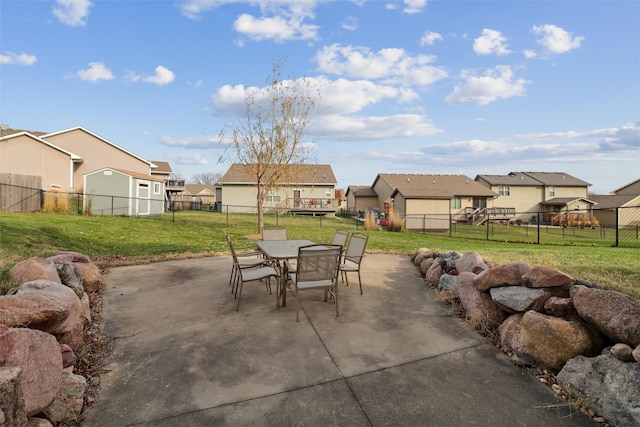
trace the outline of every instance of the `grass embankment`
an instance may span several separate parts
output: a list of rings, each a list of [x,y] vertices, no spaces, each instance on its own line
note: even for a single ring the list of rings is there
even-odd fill
[[[230,214],[207,212],[184,212],[168,213],[161,217],[143,218],[84,216],[66,214],[18,213],[0,212],[0,293],[5,293],[9,287],[7,271],[18,262],[33,256],[47,257],[62,249],[89,254],[100,267],[182,258],[229,254],[222,231],[229,231],[237,247],[253,247],[258,237],[256,216],[249,214]],[[591,247],[571,246],[552,246],[467,239],[439,235],[406,233],[383,231],[365,231],[370,236],[366,252],[413,255],[417,248],[426,247],[438,251],[478,252],[486,260],[497,265],[518,260],[534,265],[543,265],[556,268],[578,279],[640,298],[640,251],[636,248]],[[348,219],[295,216],[266,216],[266,227],[285,226],[291,239],[307,239],[319,242],[330,242],[336,229],[363,231],[363,226]]]

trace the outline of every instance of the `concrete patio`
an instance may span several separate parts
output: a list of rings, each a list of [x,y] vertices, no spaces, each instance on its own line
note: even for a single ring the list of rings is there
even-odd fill
[[[425,426],[599,426],[555,397],[550,390],[527,372],[512,365],[500,351],[485,342],[443,304],[425,284],[408,257],[392,255],[367,255],[362,265],[364,295],[360,295],[355,275],[350,287],[340,286],[340,317],[336,318],[333,303],[323,303],[321,291],[301,293],[303,310],[299,324],[295,322],[295,300],[289,297],[287,308],[275,309],[275,294],[268,294],[263,283],[247,284],[238,313],[228,285],[231,257],[207,258],[114,268],[107,274],[103,308],[104,328],[108,335],[118,337],[113,357],[101,379],[101,391],[97,401],[85,414],[84,426],[225,426],[229,425],[378,426],[418,425]]]

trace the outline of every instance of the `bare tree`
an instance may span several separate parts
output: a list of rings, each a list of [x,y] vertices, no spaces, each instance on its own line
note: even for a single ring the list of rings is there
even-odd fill
[[[209,185],[213,185],[221,178],[222,174],[217,172],[204,172],[198,173],[193,175],[191,180],[193,184]]]
[[[284,59],[273,62],[272,72],[268,79],[269,86],[261,90],[255,89],[245,93],[245,111],[242,119],[226,124],[220,134],[221,142],[225,142],[225,134],[229,131],[231,144],[222,156],[220,160],[229,159],[245,165],[254,179],[257,187],[258,230],[262,232],[264,225],[264,202],[269,193],[288,180],[289,166],[303,163],[310,158],[310,147],[303,143],[304,134],[311,121],[311,116],[319,99],[319,91],[306,77],[295,80],[283,80],[280,73]]]

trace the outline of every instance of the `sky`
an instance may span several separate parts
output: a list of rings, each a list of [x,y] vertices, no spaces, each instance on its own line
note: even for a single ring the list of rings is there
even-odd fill
[[[168,161],[174,172],[189,182],[196,173],[225,173],[233,159],[219,131],[241,118],[246,93],[267,87],[274,62],[282,61],[281,77],[294,81],[303,79],[317,88],[319,107],[305,133],[305,145],[312,148],[314,162],[331,165],[341,189],[353,185],[371,185],[378,173],[461,174],[473,178],[482,174],[503,175],[513,171],[564,172],[591,183],[590,192],[605,194],[640,178],[640,1],[559,1],[311,0],[247,1],[225,0],[61,0],[53,1],[1,0],[0,5],[0,122],[13,128],[49,132],[80,126],[147,160]]]

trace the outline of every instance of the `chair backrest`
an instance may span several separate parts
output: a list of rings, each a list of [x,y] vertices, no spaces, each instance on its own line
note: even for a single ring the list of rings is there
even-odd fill
[[[348,246],[345,253],[345,260],[358,264],[360,264],[361,260],[364,255],[366,245],[368,240],[368,235],[361,233],[352,233]]]
[[[332,243],[334,245],[339,245],[345,248],[348,240],[349,232],[340,230],[336,230]]]
[[[224,231],[224,234],[226,239],[231,253],[233,258],[234,262],[237,263],[237,258],[231,239],[227,231]]]
[[[320,282],[327,281],[334,282],[337,277],[342,246],[338,245],[311,245],[298,248],[298,254],[296,272],[296,282]]]
[[[265,240],[287,240],[288,238],[287,229],[285,228],[281,228],[279,229],[263,229],[262,234],[262,239]]]

